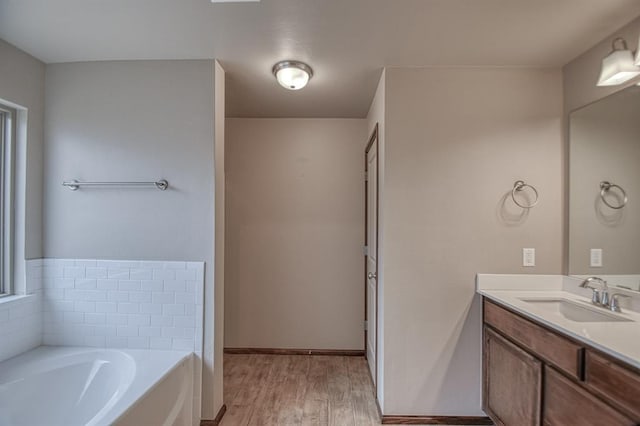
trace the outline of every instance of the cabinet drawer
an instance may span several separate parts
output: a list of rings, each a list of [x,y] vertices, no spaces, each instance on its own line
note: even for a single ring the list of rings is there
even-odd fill
[[[613,404],[628,412],[633,415],[636,421],[640,422],[640,376],[639,374],[587,349],[585,382],[587,387],[595,393],[608,400]]]
[[[636,424],[633,420],[620,413],[599,399],[561,375],[553,369],[545,367],[543,415],[543,426],[564,426],[569,425],[592,426],[635,426]]]
[[[508,337],[529,350],[535,355],[572,376],[581,379],[582,367],[583,347],[575,343],[502,308],[495,304],[485,299],[484,308],[484,321]]]

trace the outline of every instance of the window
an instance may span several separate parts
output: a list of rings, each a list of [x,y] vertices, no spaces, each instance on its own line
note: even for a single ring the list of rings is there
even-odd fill
[[[10,107],[0,104],[0,242],[0,297],[12,294],[12,271],[13,249],[13,192],[14,176],[15,134],[16,111]]]

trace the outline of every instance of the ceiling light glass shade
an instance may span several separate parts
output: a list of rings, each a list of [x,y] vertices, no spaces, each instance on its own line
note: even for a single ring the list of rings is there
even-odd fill
[[[632,52],[628,49],[625,41],[621,38],[618,38],[613,41],[613,51],[603,59],[601,71],[597,86],[613,86],[622,84],[635,77],[640,75],[640,69],[635,65]],[[621,43],[622,48],[616,47],[616,43]]]
[[[289,90],[299,90],[305,87],[313,75],[312,69],[306,64],[296,61],[282,61],[276,64],[275,64],[272,71],[281,86]]]

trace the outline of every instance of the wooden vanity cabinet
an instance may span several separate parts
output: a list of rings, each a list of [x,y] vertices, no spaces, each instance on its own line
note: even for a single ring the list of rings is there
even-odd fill
[[[483,409],[498,426],[514,426],[542,425],[547,426],[640,426],[640,372],[628,365],[612,359],[596,350],[509,310],[485,298],[483,304]]]
[[[536,426],[540,424],[540,414],[542,375],[542,363],[528,353],[501,337],[490,329],[485,326],[484,335],[484,370],[487,378],[484,382],[483,397],[483,403],[485,410],[498,425],[509,425]]]

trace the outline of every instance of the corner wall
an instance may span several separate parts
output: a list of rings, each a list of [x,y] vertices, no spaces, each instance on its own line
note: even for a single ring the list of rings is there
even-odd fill
[[[44,256],[50,258],[82,258],[124,260],[205,261],[205,310],[209,316],[213,315],[214,191],[214,60],[181,61],[123,61],[59,64],[48,65],[46,71],[46,110],[45,133]],[[62,181],[72,179],[91,181],[147,181],[161,178],[168,179],[169,189],[162,191],[151,188],[87,188],[71,191],[61,185]],[[207,362],[212,365],[214,332],[206,326],[213,323],[207,318],[204,334]],[[209,418],[215,417],[213,402],[222,396],[204,394],[203,413]]]
[[[563,237],[562,160],[562,86],[560,70],[542,69],[462,68],[388,69],[386,73],[386,109],[383,243],[384,263],[384,396],[383,413],[387,415],[481,415],[481,305],[475,291],[475,273],[505,273],[558,274],[562,272]],[[534,185],[540,193],[540,203],[527,213],[516,207],[509,198],[514,182],[519,179]],[[536,247],[536,267],[522,268],[523,247]]]

